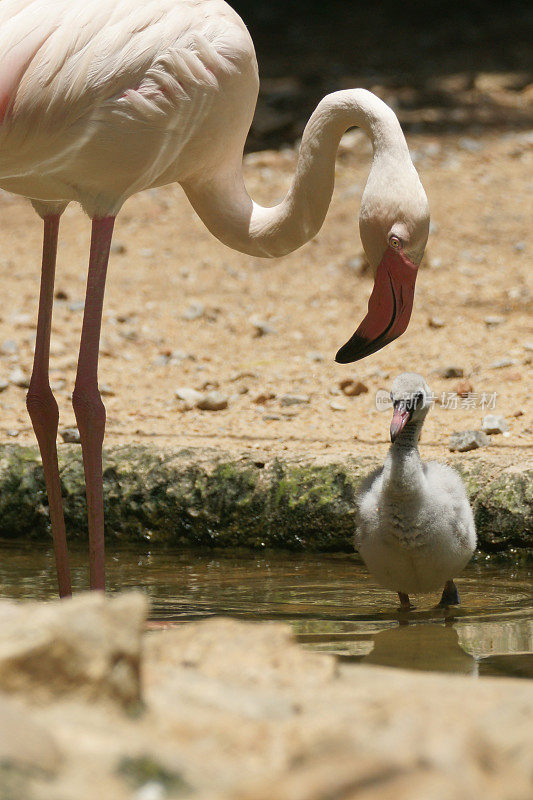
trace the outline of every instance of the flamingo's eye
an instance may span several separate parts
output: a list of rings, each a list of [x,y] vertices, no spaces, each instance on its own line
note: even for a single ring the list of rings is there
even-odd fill
[[[401,241],[398,236],[392,235],[389,240],[389,244],[393,249],[398,250],[401,248]]]

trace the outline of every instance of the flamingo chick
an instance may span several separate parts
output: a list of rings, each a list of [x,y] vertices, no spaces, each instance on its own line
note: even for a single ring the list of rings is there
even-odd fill
[[[241,18],[222,0],[1,0],[0,5],[0,188],[29,198],[44,222],[42,272],[34,364],[27,405],[42,455],[61,596],[69,594],[71,587],[56,447],[58,408],[49,385],[49,347],[59,218],[69,202],[79,202],[93,222],[86,296],[76,379],[72,399],[81,439],[87,492],[91,588],[104,588],[104,531],[102,461],[105,413],[97,381],[99,341],[107,266],[115,218],[127,198],[141,190],[178,182],[207,228],[228,247],[256,256],[275,257],[290,253],[311,239],[321,228],[333,192],[336,150],[344,131],[359,125],[373,143],[373,160],[360,207],[361,241],[376,278],[366,317],[350,339],[336,355],[343,364],[369,355],[404,333],[410,319],[417,271],[429,233],[429,207],[396,115],[381,99],[362,89],[339,91],[325,97],[312,115],[303,134],[295,175],[286,196],[275,207],[260,207],[247,194],[242,172],[243,147],[254,114],[259,82],[253,42]]]
[[[402,611],[412,608],[409,593],[426,593],[444,588],[439,606],[459,605],[460,599],[453,579],[468,563],[476,547],[476,535],[473,515],[462,480],[455,470],[439,462],[421,462],[418,446],[421,429],[432,402],[431,392],[422,376],[415,373],[403,373],[393,381],[391,392],[393,416],[390,428],[391,446],[383,467],[373,472],[362,485],[358,499],[358,522],[355,541],[357,548],[369,570],[381,585],[398,592]]]

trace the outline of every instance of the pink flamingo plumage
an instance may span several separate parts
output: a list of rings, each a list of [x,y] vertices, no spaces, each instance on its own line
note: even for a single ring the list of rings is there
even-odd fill
[[[72,593],[57,460],[58,407],[49,385],[48,364],[56,253],[60,216],[69,201],[78,201],[93,221],[83,325],[73,402],[82,445],[88,504],[91,588],[104,589],[104,531],[102,461],[105,413],[97,381],[98,353],[106,272],[115,217],[126,199],[137,191],[178,181],[210,232],[232,248],[258,256],[280,256],[301,246],[320,230],[333,193],[335,152],[343,132],[358,124],[372,140],[374,155],[360,209],[361,240],[376,278],[366,318],[336,357],[341,362],[353,361],[374,352],[404,332],[411,312],[416,274],[427,240],[429,221],[428,204],[395,113],[373,94],[359,88],[326,96],[312,115],[303,135],[295,176],[286,197],[274,208],[264,208],[251,201],[242,178],[242,154],[258,94],[258,75],[253,43],[240,17],[222,0],[92,0],[2,0],[0,7],[0,188],[28,197],[44,221],[42,272],[34,366],[26,402],[42,454],[61,597]]]

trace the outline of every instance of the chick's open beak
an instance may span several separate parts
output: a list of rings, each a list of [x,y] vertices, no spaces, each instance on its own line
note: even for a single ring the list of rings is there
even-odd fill
[[[348,342],[336,353],[336,362],[341,363],[350,363],[361,359],[377,351],[400,336],[407,328],[412,310],[418,266],[408,259],[401,250],[397,250],[389,246],[377,268],[373,290],[368,303],[367,315]]]

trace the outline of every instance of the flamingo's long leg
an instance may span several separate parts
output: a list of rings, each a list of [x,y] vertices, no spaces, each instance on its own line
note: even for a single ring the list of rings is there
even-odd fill
[[[88,512],[90,556],[90,584],[92,589],[105,589],[103,488],[102,467],[102,449],[105,427],[106,412],[98,388],[98,357],[103,303],[108,260],[115,217],[93,218],[91,245],[84,315],[76,379],[72,400],[81,440],[85,475]]]
[[[59,415],[58,406],[49,384],[49,356],[52,312],[57,246],[60,214],[52,214],[44,217],[44,232],[41,282],[37,328],[33,368],[26,403],[39,446],[42,459],[48,497],[57,572],[59,593],[62,598],[71,594],[71,581],[58,466],[56,441]]]

